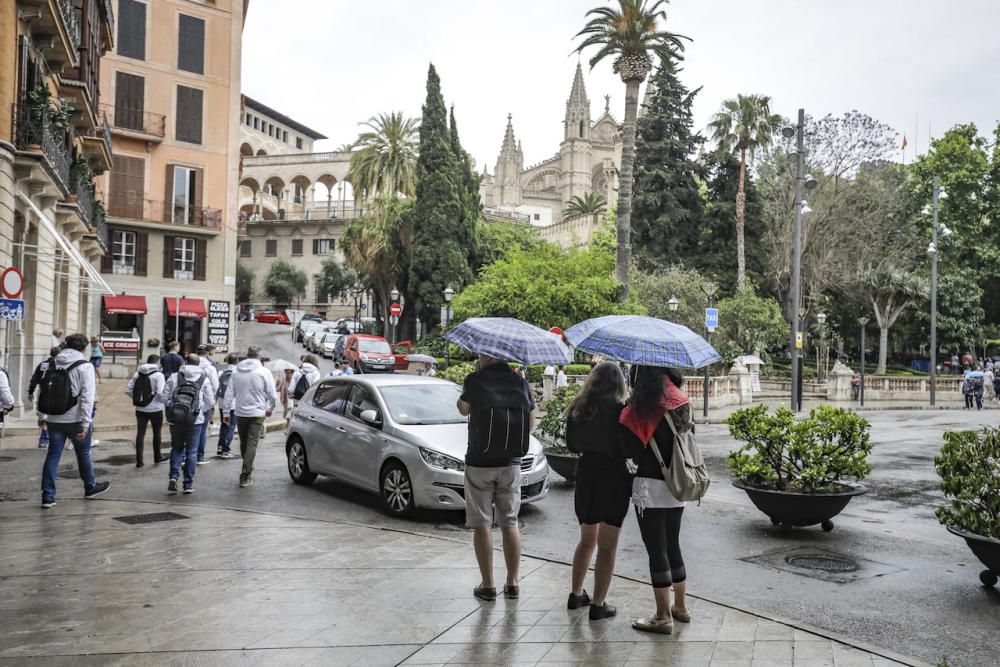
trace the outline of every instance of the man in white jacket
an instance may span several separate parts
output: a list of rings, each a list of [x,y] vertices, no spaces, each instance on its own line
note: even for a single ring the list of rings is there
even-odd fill
[[[160,400],[165,406],[171,433],[171,450],[168,492],[176,493],[178,479],[180,475],[181,461],[185,462],[184,469],[183,490],[186,495],[194,492],[193,484],[197,462],[197,454],[201,431],[208,425],[205,419],[205,406],[213,406],[215,396],[208,375],[200,366],[200,358],[195,354],[188,354],[185,365],[168,379],[160,396]],[[192,392],[194,400],[187,400]],[[182,420],[181,411],[187,417]]]
[[[159,363],[161,357],[152,353],[127,383],[124,393],[131,398],[135,411],[137,430],[135,443],[136,455],[136,468],[144,467],[144,440],[147,426],[152,426],[152,439],[154,458],[154,463],[160,463],[163,459],[161,452],[161,435],[164,405],[160,400],[166,381]]]
[[[239,484],[242,489],[250,486],[253,482],[254,459],[257,445],[264,433],[264,419],[270,416],[278,403],[278,398],[273,374],[262,365],[259,359],[261,352],[260,347],[250,347],[247,352],[247,357],[238,363],[226,389],[223,401],[224,422],[229,422],[231,413],[235,415],[243,463]]]
[[[313,354],[308,354],[303,357],[300,368],[294,372],[289,385],[289,396],[293,398],[297,403],[306,390],[321,379],[321,374],[318,368],[318,359]],[[300,382],[305,377],[305,381],[300,388]]]
[[[213,397],[218,395],[220,384],[218,371],[211,359],[214,350],[210,346],[203,344],[198,346],[197,353],[199,357],[199,366],[206,373],[212,388]],[[197,464],[202,465],[208,463],[205,452],[209,428],[214,412],[215,404],[213,398],[213,404],[203,407],[205,414],[204,425],[198,445],[198,455]]]
[[[47,426],[50,441],[42,473],[42,507],[47,509],[55,505],[56,481],[60,459],[67,440],[72,442],[80,476],[84,484],[85,498],[93,498],[106,492],[110,487],[110,482],[96,482],[90,451],[91,447],[92,417],[96,396],[96,381],[94,368],[82,354],[89,344],[88,338],[82,334],[73,334],[65,338],[65,348],[50,366],[41,382],[38,404],[38,426]]]

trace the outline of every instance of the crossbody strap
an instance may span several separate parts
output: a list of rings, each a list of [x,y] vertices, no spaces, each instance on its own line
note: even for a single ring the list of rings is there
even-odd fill
[[[655,436],[652,436],[649,444],[658,462],[664,477],[664,482],[668,477],[668,470],[656,441]]]

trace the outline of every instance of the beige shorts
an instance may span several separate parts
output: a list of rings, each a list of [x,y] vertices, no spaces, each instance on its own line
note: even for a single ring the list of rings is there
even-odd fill
[[[518,526],[518,516],[521,498],[520,491],[521,472],[519,464],[502,467],[465,467],[465,478],[466,525],[471,528],[490,527],[495,523],[502,528],[509,528]]]

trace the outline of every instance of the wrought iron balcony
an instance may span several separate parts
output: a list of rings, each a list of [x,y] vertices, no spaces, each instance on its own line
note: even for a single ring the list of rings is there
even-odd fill
[[[217,230],[221,229],[222,211],[219,209],[189,205],[181,202],[141,199],[113,195],[108,202],[108,215],[113,217],[165,224],[177,227],[192,227]]]
[[[74,50],[80,49],[80,27],[75,7],[72,0],[56,0],[56,4],[64,24],[71,43]]]
[[[67,146],[67,133],[55,126],[49,118],[47,111],[43,109],[31,109],[26,107],[21,110],[18,124],[17,141],[17,148],[26,152],[40,151],[54,176],[65,191],[69,191],[71,154]]]
[[[105,119],[115,131],[123,132],[131,135],[140,134],[161,139],[165,136],[165,115],[138,110],[123,108],[116,109],[114,104],[102,104],[101,108]]]
[[[93,221],[95,205],[95,198],[93,185],[90,181],[80,178],[76,184],[74,193],[80,213],[88,227],[93,227]]]
[[[91,228],[95,233],[106,252],[109,246],[108,228],[105,219],[105,215],[103,207],[100,202],[94,202]]]

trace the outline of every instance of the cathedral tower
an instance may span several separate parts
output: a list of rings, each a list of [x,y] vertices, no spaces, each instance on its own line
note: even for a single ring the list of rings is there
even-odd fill
[[[512,124],[512,117],[508,113],[508,121],[502,147],[496,163],[494,177],[494,195],[493,200],[495,206],[512,205],[516,206],[522,204],[521,175],[523,168],[523,154],[519,143],[516,143]]]
[[[587,96],[580,63],[578,63],[567,104],[564,125],[564,139],[560,147],[560,193],[563,204],[567,203],[573,196],[585,196],[591,189],[591,159],[592,149],[590,136],[591,132],[590,102]]]

